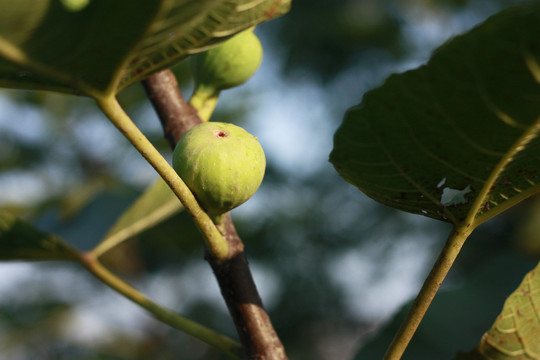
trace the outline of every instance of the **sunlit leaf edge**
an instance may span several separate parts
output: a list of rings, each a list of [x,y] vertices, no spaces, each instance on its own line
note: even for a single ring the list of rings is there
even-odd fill
[[[119,244],[164,221],[181,211],[183,207],[178,199],[161,177],[159,177],[120,215],[100,243],[94,248],[93,252],[96,256],[100,256]]]
[[[505,302],[501,312],[489,330],[485,333],[477,347],[470,352],[458,354],[454,360],[539,360],[540,354],[540,262],[535,268],[525,275],[521,283]]]
[[[245,0],[234,0],[232,1],[223,1],[213,9],[195,26],[185,33],[181,34],[168,28],[164,29],[159,26],[153,26],[147,36],[148,41],[141,42],[135,51],[118,85],[118,91],[150,75],[166,68],[170,67],[189,56],[211,49],[232,36],[248,28],[284,15],[290,10],[291,0],[265,0],[261,1]],[[175,14],[174,9],[170,9],[160,21],[169,23],[171,14]]]

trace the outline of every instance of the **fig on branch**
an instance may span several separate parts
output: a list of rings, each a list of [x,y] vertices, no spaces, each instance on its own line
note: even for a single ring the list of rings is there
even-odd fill
[[[266,161],[263,150],[256,137],[252,135],[240,127],[232,124],[215,122],[206,122],[195,126],[183,135],[176,146],[173,156],[173,167],[182,179],[194,194],[201,206],[211,215],[218,216],[244,203],[256,192],[262,181],[265,173]]]
[[[203,121],[207,121],[215,108],[220,91],[241,85],[247,81],[257,70],[262,60],[263,52],[262,44],[251,28],[239,33],[212,49],[203,53],[197,54],[191,57],[191,61],[195,83],[194,92],[189,103],[199,111],[199,115]]]

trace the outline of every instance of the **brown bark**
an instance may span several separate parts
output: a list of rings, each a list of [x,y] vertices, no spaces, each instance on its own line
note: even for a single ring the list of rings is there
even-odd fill
[[[226,261],[217,262],[207,258],[217,279],[222,293],[235,324],[238,335],[249,359],[287,360],[285,350],[274,329],[270,319],[265,310],[255,285],[244,251],[244,246],[235,229],[231,218],[228,213],[225,219],[225,236],[230,246],[229,257]]]
[[[157,113],[163,128],[165,137],[173,150],[180,137],[188,130],[201,122],[196,111],[191,105],[187,104],[180,92],[176,78],[170,70],[165,70],[150,76],[141,82],[144,88]]]
[[[270,319],[262,303],[252,276],[244,251],[244,246],[236,231],[230,215],[226,213],[223,233],[230,246],[229,256],[225,259],[218,262],[207,251],[205,257],[212,267],[223,296],[233,320],[247,359],[268,360],[287,360],[285,350],[274,329]],[[143,81],[143,85],[160,119],[167,139],[173,149],[184,132],[201,122],[195,109],[186,103],[180,91],[174,74],[169,70],[165,70],[151,76]]]

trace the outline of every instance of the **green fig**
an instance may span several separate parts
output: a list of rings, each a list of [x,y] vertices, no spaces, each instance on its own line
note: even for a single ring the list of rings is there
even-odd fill
[[[217,92],[243,84],[255,73],[261,63],[263,52],[262,45],[252,29],[249,29],[239,33],[215,47],[205,52],[197,54],[191,57],[194,78],[195,80],[195,87],[205,87]]]
[[[244,203],[256,192],[262,181],[265,173],[266,161],[263,150],[256,137],[252,135],[240,127],[232,124],[215,122],[206,122],[195,126],[184,134],[179,141],[174,151],[173,158],[173,167],[182,179],[194,194],[201,206],[211,215],[218,216]]]
[[[263,53],[263,49],[258,37],[254,34],[253,29],[248,29],[233,36],[216,47],[205,52],[191,56],[191,61],[195,83],[194,92],[189,102],[199,111],[199,115],[204,122],[208,120],[216,104],[220,91],[241,85],[247,81],[257,70],[262,60]]]

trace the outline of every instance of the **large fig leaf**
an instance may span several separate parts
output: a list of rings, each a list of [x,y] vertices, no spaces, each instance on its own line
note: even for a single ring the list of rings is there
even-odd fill
[[[469,356],[474,359],[499,360],[535,360],[540,359],[540,263],[536,268],[529,272],[518,287],[505,302],[502,311],[490,329],[484,334],[478,347]],[[460,358],[466,359],[466,355],[462,354]]]
[[[122,214],[111,228],[100,244],[93,250],[96,255],[100,255],[124,241],[169,218],[183,209],[182,205],[170,188],[160,176],[153,184],[149,186],[133,204]]]
[[[154,72],[170,66],[188,55],[202,51],[243,29],[285,13],[290,5],[290,0],[116,0],[91,0],[84,2],[49,0],[0,0],[0,86],[18,88],[51,90],[85,95],[97,98],[116,92]]]
[[[367,93],[361,104],[349,110],[335,135],[334,146],[330,159],[340,175],[377,201],[398,209],[462,225],[474,227],[527,197],[540,191],[540,3],[535,3],[508,9],[492,17],[466,34],[453,39],[436,50],[427,65],[414,70],[390,77],[383,86]]]
[[[42,232],[25,222],[17,218],[6,211],[0,211],[0,260],[75,260],[79,257],[76,250],[56,236]]]

